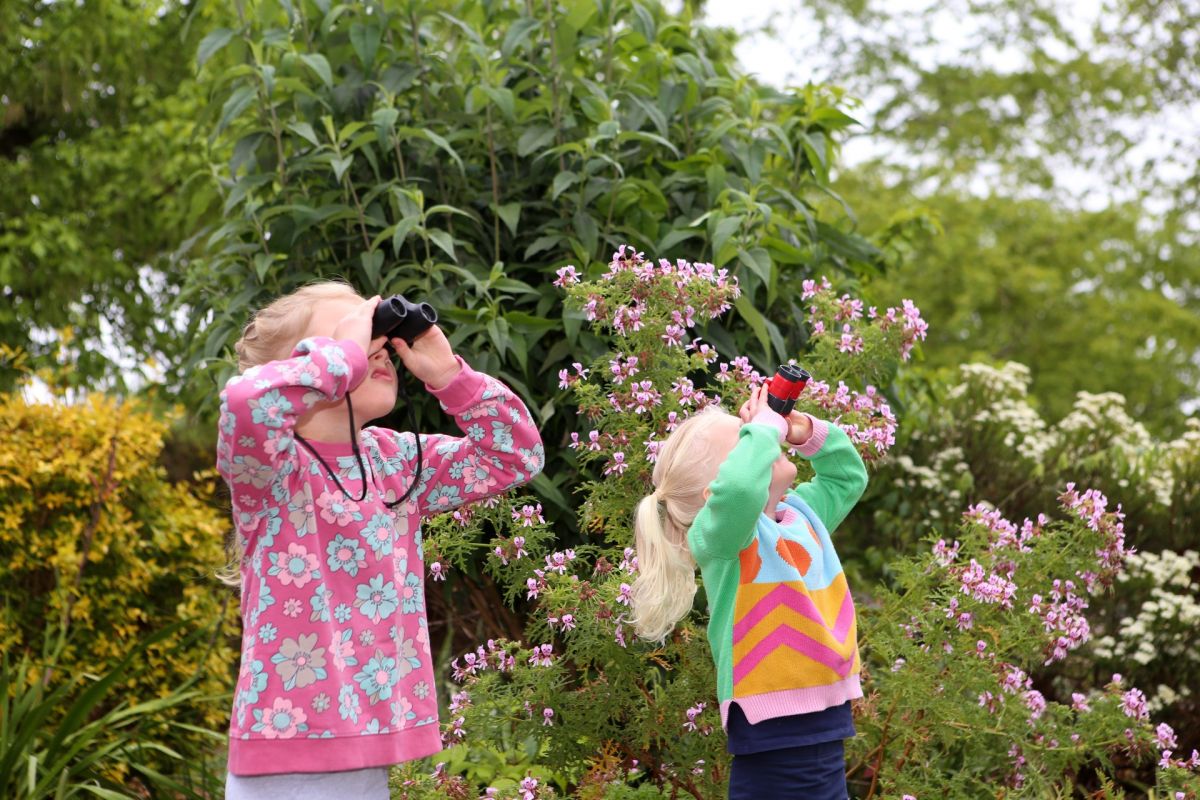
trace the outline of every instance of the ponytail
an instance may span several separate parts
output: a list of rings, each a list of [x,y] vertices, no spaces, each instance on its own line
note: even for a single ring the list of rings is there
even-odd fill
[[[640,500],[635,510],[634,527],[638,574],[632,586],[631,606],[633,613],[632,623],[639,637],[653,641],[662,640],[691,609],[696,591],[695,564],[687,543],[687,532],[705,502],[704,491],[715,476],[717,468],[727,453],[716,453],[703,433],[716,424],[735,418],[718,407],[708,407],[680,423],[661,448],[652,478],[656,491]]]
[[[686,529],[681,531],[669,520],[663,520],[664,511],[655,494],[642,497],[635,511],[635,541],[639,574],[633,584],[631,603],[635,616],[633,623],[638,636],[650,640],[662,640],[691,609],[696,590],[695,564],[686,543]]]

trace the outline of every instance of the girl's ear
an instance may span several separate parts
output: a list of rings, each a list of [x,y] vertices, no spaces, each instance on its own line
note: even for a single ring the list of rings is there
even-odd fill
[[[703,501],[707,502],[712,493],[710,488],[706,487],[702,492]]]

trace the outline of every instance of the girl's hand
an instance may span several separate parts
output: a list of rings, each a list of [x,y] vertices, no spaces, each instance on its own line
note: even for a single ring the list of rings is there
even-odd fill
[[[457,376],[461,368],[443,331],[437,325],[433,325],[424,333],[415,339],[411,347],[402,339],[398,337],[391,339],[391,343],[404,365],[413,376],[435,390],[444,388]]]
[[[786,419],[788,426],[788,431],[786,438],[789,444],[796,446],[804,444],[813,435],[813,427],[811,418],[805,413],[794,410],[789,413]]]
[[[752,391],[749,397],[742,405],[739,409],[738,414],[739,418],[744,422],[750,422],[760,410],[765,408],[770,409],[766,402],[767,394],[767,384],[765,383],[757,389]]]
[[[340,320],[335,327],[332,333],[332,338],[339,341],[350,340],[360,345],[364,354],[369,355],[372,351],[372,341],[371,337],[373,316],[376,307],[381,297],[377,295],[359,304],[355,309]],[[381,343],[383,337],[378,337]]]

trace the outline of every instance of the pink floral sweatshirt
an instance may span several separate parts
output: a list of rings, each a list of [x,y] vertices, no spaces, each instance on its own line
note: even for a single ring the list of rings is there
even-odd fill
[[[422,469],[418,487],[405,503],[391,510],[384,504],[405,494],[416,467],[415,435],[374,427],[363,428],[359,442],[366,468],[366,497],[358,502],[365,484],[349,444],[309,442],[334,470],[349,496],[336,487],[327,470],[293,437],[295,420],[318,401],[338,401],[367,374],[367,357],[357,343],[314,337],[300,342],[291,358],[255,367],[230,380],[222,393],[217,467],[230,486],[235,524],[246,554],[241,566],[243,642],[231,724],[229,771],[238,775],[337,771],[387,765],[423,757],[441,749],[424,595],[420,519],[502,492],[534,477],[544,466],[543,444],[526,407],[505,385],[466,366],[447,387],[432,391],[465,435],[421,435]]]

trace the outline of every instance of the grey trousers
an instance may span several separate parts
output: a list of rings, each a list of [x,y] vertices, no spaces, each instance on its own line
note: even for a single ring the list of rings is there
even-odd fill
[[[226,800],[346,800],[389,800],[387,767],[376,767],[366,769],[338,772],[316,773],[292,773],[258,776],[239,776],[228,773],[226,784]]]

